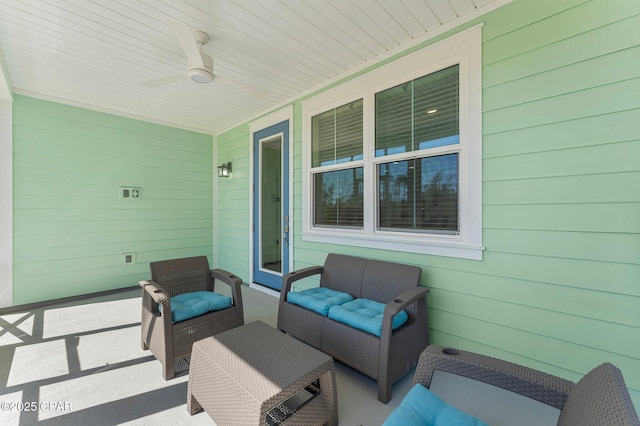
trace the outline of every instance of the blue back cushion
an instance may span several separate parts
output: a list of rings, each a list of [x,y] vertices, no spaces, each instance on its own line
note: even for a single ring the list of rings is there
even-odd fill
[[[419,383],[410,390],[400,404],[389,416],[385,421],[382,426],[487,426],[485,423],[447,404],[437,396]]]
[[[175,323],[199,316],[207,312],[220,310],[228,308],[232,306],[232,297],[224,296],[218,293],[207,291],[197,291],[195,292],[182,293],[171,298],[171,307],[172,321]],[[158,308],[161,310],[161,306]]]
[[[353,300],[353,297],[348,293],[338,291],[324,287],[318,287],[296,292],[289,292],[287,295],[287,301],[318,313],[324,316],[328,315],[329,309],[333,306],[341,304]]]
[[[380,302],[368,299],[355,299],[355,300],[336,306],[331,307],[329,311],[329,318],[338,321],[380,337],[381,335],[384,309],[386,305]],[[405,311],[401,311],[392,318],[392,330],[396,329],[405,323],[408,319],[408,315]]]

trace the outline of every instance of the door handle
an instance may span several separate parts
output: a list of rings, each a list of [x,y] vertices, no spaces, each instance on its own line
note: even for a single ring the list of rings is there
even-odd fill
[[[289,220],[289,216],[285,216],[284,221],[285,221],[285,225],[283,229],[284,231],[283,238],[285,246],[288,247],[289,243],[288,240],[289,226],[288,224]]]

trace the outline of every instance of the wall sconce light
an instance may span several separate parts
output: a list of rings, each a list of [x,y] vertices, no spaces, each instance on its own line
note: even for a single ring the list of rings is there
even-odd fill
[[[223,178],[230,177],[230,176],[232,172],[232,164],[233,163],[229,162],[228,163],[224,163],[219,166],[218,167],[218,177],[225,177]]]

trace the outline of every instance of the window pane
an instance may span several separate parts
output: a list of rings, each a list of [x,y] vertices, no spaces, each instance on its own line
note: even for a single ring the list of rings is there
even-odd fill
[[[312,167],[318,167],[362,159],[363,147],[363,100],[353,102],[312,117]]]
[[[413,151],[412,123],[413,121],[412,105],[413,101],[413,82],[409,82],[384,91],[376,94],[375,98],[376,118],[375,116],[376,132],[376,156],[388,155]]]
[[[378,93],[375,97],[376,109],[376,157],[459,143],[459,65],[451,67]]]
[[[414,81],[414,128],[415,133],[414,142],[417,149],[422,149],[459,143],[459,66],[457,65],[420,78]]]
[[[406,230],[424,230],[448,233],[455,233],[459,231],[458,218],[458,153],[396,162],[383,163],[378,166],[379,204],[379,228],[383,229]]]
[[[363,227],[363,167],[355,168],[314,174],[314,190],[315,204],[314,225],[354,227]]]

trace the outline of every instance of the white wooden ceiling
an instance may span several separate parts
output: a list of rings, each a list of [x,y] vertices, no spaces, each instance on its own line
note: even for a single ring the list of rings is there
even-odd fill
[[[503,5],[509,0],[0,0],[0,86],[3,72],[10,92],[27,95],[209,133],[215,133],[277,106],[391,54]],[[191,83],[186,75],[186,59],[172,31],[171,21],[185,24],[208,33],[211,39],[203,51],[214,58],[214,73],[221,78],[208,85]],[[182,79],[155,87],[147,87],[144,82],[183,74]]]

